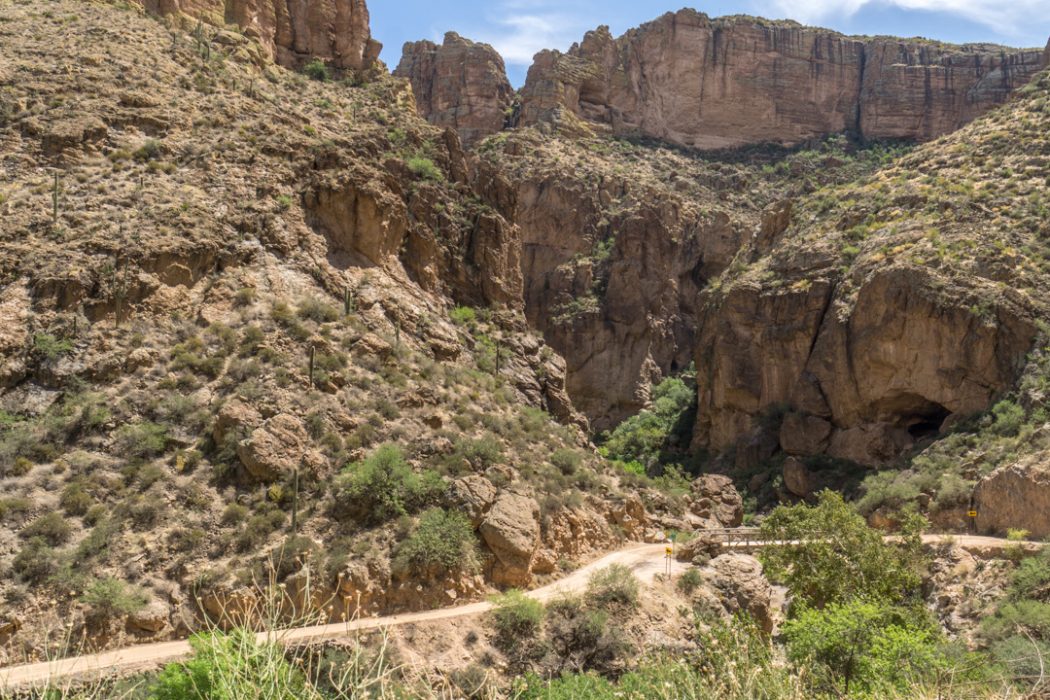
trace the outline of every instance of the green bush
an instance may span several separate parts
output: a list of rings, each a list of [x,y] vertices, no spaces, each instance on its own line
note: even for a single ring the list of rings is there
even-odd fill
[[[380,447],[363,461],[348,465],[336,479],[334,487],[334,497],[337,510],[370,523],[377,524],[409,513],[416,512],[439,501],[446,489],[445,482],[438,473],[429,470],[417,475],[405,460],[399,446],[388,444]]]
[[[559,469],[564,475],[571,475],[575,473],[582,463],[582,456],[578,451],[566,448],[561,448],[552,453],[550,460],[553,466]]]
[[[444,176],[441,170],[431,159],[421,155],[417,155],[411,157],[406,160],[406,164],[410,172],[423,179],[438,181],[442,181]]]
[[[72,528],[66,520],[60,513],[52,511],[38,518],[22,529],[20,536],[26,539],[32,539],[39,538],[51,546],[57,546],[65,543],[71,538]]]
[[[681,592],[688,595],[693,593],[702,583],[702,576],[698,568],[690,568],[679,577],[676,586]]]
[[[902,540],[897,543],[884,542],[881,532],[872,528],[837,493],[825,490],[819,494],[817,506],[799,505],[778,507],[762,522],[762,536],[768,540],[799,541],[799,546],[763,549],[759,556],[771,581],[786,585],[792,592],[795,603],[806,607],[819,608],[834,602],[843,602],[856,598],[896,600],[908,604],[921,605],[921,571],[926,561],[920,537],[925,521],[920,518],[906,518],[902,526]]]
[[[318,323],[326,323],[333,322],[339,319],[341,315],[340,311],[336,306],[316,297],[306,297],[298,301],[297,309],[298,315],[305,320],[312,320]]]
[[[56,573],[60,564],[59,554],[41,538],[32,538],[19,551],[12,563],[12,569],[22,581],[32,584],[41,584]]]
[[[72,481],[64,488],[60,497],[59,506],[68,514],[74,516],[84,516],[95,502],[95,499],[86,489],[84,485],[81,481]]]
[[[462,513],[435,508],[424,511],[411,535],[396,548],[395,561],[402,568],[423,571],[436,567],[451,571],[474,571],[477,567],[476,542],[471,523]]]
[[[233,700],[241,698],[266,698],[270,700],[322,700],[322,694],[307,682],[305,675],[288,661],[280,644],[276,642],[259,643],[251,631],[238,629],[228,634],[216,633],[193,636],[190,641],[194,654],[188,661],[170,664],[161,671],[149,691],[149,700]]]
[[[129,585],[119,579],[111,577],[102,577],[94,580],[86,586],[86,590],[81,597],[81,602],[88,606],[95,615],[106,617],[131,614],[141,610],[148,604],[148,597],[145,591],[137,587]]]
[[[38,355],[46,360],[51,361],[55,360],[69,353],[73,350],[73,342],[68,339],[59,339],[52,335],[46,334],[36,334],[33,339],[33,346],[34,350]]]
[[[116,439],[118,448],[123,455],[140,459],[158,456],[165,451],[169,443],[167,427],[155,423],[144,422],[123,426],[116,433]]]
[[[613,620],[619,620],[622,616],[611,617],[609,611],[587,607],[580,597],[567,596],[558,598],[549,603],[546,610],[546,626],[549,649],[543,664],[548,673],[567,671],[594,670],[603,673],[611,673],[619,667],[631,648],[621,625]]]
[[[807,667],[817,688],[845,697],[858,691],[878,697],[892,690],[903,690],[914,684],[935,676],[937,670],[948,667],[948,661],[941,653],[939,636],[932,621],[912,610],[853,599],[845,604],[831,603],[822,610],[806,609],[784,624],[783,630],[789,658],[798,665]]]
[[[303,73],[311,79],[322,82],[326,82],[330,80],[331,76],[329,68],[323,60],[319,58],[314,58],[304,66]]]
[[[691,371],[680,377],[667,378],[654,387],[650,406],[636,415],[627,419],[610,432],[602,436],[602,454],[608,458],[623,463],[639,463],[651,471],[658,465],[670,464],[682,459],[689,442],[696,408],[695,374]]]
[[[492,619],[496,632],[496,642],[499,647],[506,650],[531,642],[539,635],[545,613],[543,604],[527,596],[519,590],[513,589],[493,599]]]
[[[586,594],[588,602],[603,608],[622,606],[632,606],[637,603],[639,594],[639,583],[630,568],[621,564],[614,564],[592,574],[588,581]]]
[[[473,308],[465,306],[457,306],[449,314],[451,320],[458,325],[473,327],[476,322],[476,313]]]

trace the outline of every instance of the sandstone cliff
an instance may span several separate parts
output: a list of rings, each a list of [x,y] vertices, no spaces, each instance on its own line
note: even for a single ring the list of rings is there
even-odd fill
[[[514,92],[506,76],[503,60],[491,46],[470,41],[452,32],[446,34],[442,45],[427,41],[405,43],[402,60],[393,74],[410,80],[419,113],[432,124],[457,130],[464,143],[469,146],[487,136],[503,129],[507,120],[507,113],[512,104]]]
[[[537,55],[522,93],[521,124],[528,125],[565,117],[602,125],[617,134],[639,134],[705,150],[759,142],[798,143],[817,136],[848,131],[867,139],[892,138],[927,139],[952,131],[1003,101],[1012,90],[1026,83],[1046,62],[1040,51],[1009,50],[990,46],[950,46],[917,40],[850,38],[831,31],[747,17],[710,18],[691,9],[668,14],[614,39],[606,26],[590,32],[566,54],[547,50]]]
[[[161,15],[183,15],[221,27],[231,23],[239,26],[247,36],[256,40],[269,52],[272,59],[284,66],[296,67],[314,58],[320,58],[339,68],[358,70],[370,68],[377,61],[382,45],[371,38],[368,9],[365,0],[295,0],[288,2],[273,0],[136,0],[150,13]]]

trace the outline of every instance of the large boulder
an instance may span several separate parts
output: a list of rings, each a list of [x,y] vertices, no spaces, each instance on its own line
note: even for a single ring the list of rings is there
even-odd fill
[[[1050,452],[1042,451],[1026,457],[1019,462],[1001,467],[986,477],[977,485],[975,496],[978,514],[977,527],[981,532],[1001,534],[1012,528],[1028,530],[1033,538],[1040,539],[1050,535]]]
[[[248,474],[260,481],[273,481],[292,473],[301,466],[308,469],[316,470],[323,466],[325,461],[323,456],[310,446],[310,439],[301,420],[289,414],[280,414],[270,419],[262,426],[254,430],[249,438],[238,443],[237,453]]]
[[[452,481],[449,490],[449,498],[452,504],[468,516],[476,529],[481,524],[490,508],[496,499],[497,489],[488,479],[480,475],[472,474]]]
[[[779,620],[780,612],[777,591],[764,576],[761,563],[752,556],[736,553],[718,555],[700,570],[704,584],[694,595],[694,604],[708,612],[728,617],[741,613],[749,613],[765,632],[772,633]]]
[[[705,522],[701,526],[717,528],[740,526],[743,520],[743,500],[728,476],[713,474],[703,474],[692,483],[691,513]]]
[[[485,543],[495,556],[489,578],[498,585],[519,587],[528,584],[531,579],[531,567],[540,542],[539,505],[533,498],[512,492],[506,492],[499,495],[479,527],[479,531]]]
[[[801,498],[805,498],[811,495],[816,489],[816,478],[800,460],[792,457],[785,460],[782,470],[784,486],[790,493]]]

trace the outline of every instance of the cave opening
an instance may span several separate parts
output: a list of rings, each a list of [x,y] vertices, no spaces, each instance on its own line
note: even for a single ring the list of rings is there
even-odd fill
[[[946,419],[950,416],[951,412],[942,405],[931,402],[924,410],[916,415],[911,416],[907,423],[907,430],[914,439],[919,440],[935,436],[940,433]]]

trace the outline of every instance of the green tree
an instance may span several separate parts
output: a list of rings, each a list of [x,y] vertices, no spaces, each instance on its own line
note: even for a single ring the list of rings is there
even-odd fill
[[[400,448],[392,443],[380,447],[363,461],[348,465],[336,480],[334,492],[337,510],[371,523],[376,524],[419,510],[438,501],[445,489],[445,483],[439,474],[429,470],[417,475],[405,460]]]
[[[602,451],[607,458],[626,463],[639,462],[651,471],[658,465],[668,464],[681,458],[682,448],[686,447],[696,409],[696,394],[691,373],[682,376],[667,378],[654,387],[650,406],[638,414],[627,419],[605,436]]]
[[[926,562],[921,543],[921,533],[926,521],[919,517],[906,518],[899,541],[888,542],[845,502],[839,494],[826,490],[819,494],[817,506],[802,505],[778,507],[762,524],[762,534],[767,539],[794,543],[790,546],[764,548],[760,556],[768,576],[791,589],[796,603],[809,608],[821,608],[831,603],[848,601],[854,598],[901,601],[907,604],[921,605],[920,574]]]
[[[424,570],[434,567],[440,567],[448,571],[477,569],[476,541],[470,521],[461,513],[433,507],[422,514],[418,524],[410,536],[398,546],[395,556],[396,562],[403,568],[411,567]]]

